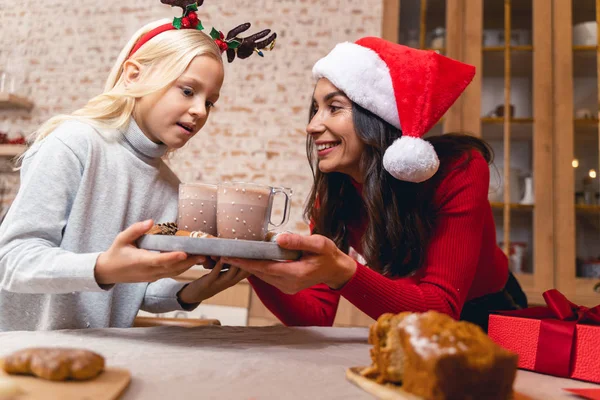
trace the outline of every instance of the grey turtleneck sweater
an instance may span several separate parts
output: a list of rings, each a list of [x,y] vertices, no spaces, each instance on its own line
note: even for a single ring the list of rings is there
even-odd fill
[[[94,279],[95,263],[100,253],[108,249],[119,232],[136,222],[151,218],[158,222],[176,221],[179,180],[161,159],[168,148],[149,141],[132,118],[128,127],[120,131],[103,131],[77,121],[69,121],[62,124],[46,138],[27,151],[21,168],[21,187],[0,228],[0,330],[43,330],[131,326],[139,309],[156,313],[182,309],[175,295],[184,285],[171,279],[163,279],[152,283],[117,284],[106,290],[100,287]]]

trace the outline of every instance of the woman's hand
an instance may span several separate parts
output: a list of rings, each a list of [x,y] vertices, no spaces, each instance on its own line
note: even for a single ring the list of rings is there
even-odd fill
[[[340,289],[351,279],[356,270],[356,262],[349,256],[337,248],[333,241],[321,235],[304,236],[296,234],[281,234],[277,239],[278,245],[284,249],[297,250],[303,251],[303,255],[298,261],[284,262],[227,258],[222,261],[226,263],[244,270],[288,294],[294,294],[306,288],[322,283],[326,284],[333,289]]]
[[[134,242],[153,226],[153,220],[143,221],[132,225],[117,236],[109,249],[98,257],[95,267],[95,277],[98,284],[150,282],[160,279],[179,275],[194,265],[203,263],[207,259],[203,256],[188,257],[185,252],[176,252],[158,253],[137,248]]]
[[[219,260],[210,273],[192,282],[184,287],[179,293],[179,300],[184,303],[191,304],[199,303],[232,286],[249,276],[250,274],[233,266],[229,266],[229,271],[221,272],[224,265],[223,261]]]

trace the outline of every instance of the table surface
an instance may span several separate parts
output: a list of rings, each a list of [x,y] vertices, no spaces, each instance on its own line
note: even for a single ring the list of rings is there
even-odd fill
[[[290,328],[281,326],[257,327],[206,326],[197,328],[163,327],[116,329],[96,329],[0,333],[0,357],[22,348],[37,346],[81,347],[96,351],[105,356],[108,366],[126,368],[132,373],[132,382],[121,399],[181,399],[192,398],[215,399],[371,399],[374,398],[346,380],[345,371],[348,367],[369,365],[368,329],[364,328]],[[600,388],[600,385],[548,376],[519,370],[515,384],[516,391],[534,400],[578,399],[561,389],[566,388]]]

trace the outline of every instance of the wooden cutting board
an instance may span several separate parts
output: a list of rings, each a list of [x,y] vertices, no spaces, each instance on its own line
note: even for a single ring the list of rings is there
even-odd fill
[[[423,398],[409,393],[403,390],[400,386],[392,384],[380,384],[373,380],[363,376],[359,373],[366,367],[353,367],[346,370],[346,378],[353,383],[362,389],[379,399],[386,400],[424,400]],[[513,400],[533,400],[530,397],[514,391]]]
[[[363,376],[359,373],[366,367],[353,367],[346,370],[346,378],[353,383],[362,389],[379,399],[386,400],[425,400],[422,398],[406,392],[399,386],[391,384],[380,384],[373,380]]]
[[[1,359],[0,362],[0,381],[5,382],[8,380],[17,385],[20,392],[19,396],[9,397],[10,399],[21,400],[40,400],[44,399],[77,400],[117,400],[130,383],[131,375],[128,370],[115,368],[108,368],[94,379],[86,381],[77,381],[55,382],[29,376],[19,376],[6,374],[2,368]]]

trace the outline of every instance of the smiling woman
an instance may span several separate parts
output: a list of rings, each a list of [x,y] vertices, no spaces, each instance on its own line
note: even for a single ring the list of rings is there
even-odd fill
[[[290,234],[280,235],[277,240],[280,247],[304,251],[299,261],[284,263],[235,259],[224,261],[254,274],[249,279],[264,304],[284,323],[290,325],[332,325],[341,295],[374,320],[384,313],[433,310],[473,322],[486,329],[489,311],[525,307],[526,300],[516,280],[509,274],[507,258],[496,244],[494,220],[487,198],[491,152],[484,141],[466,135],[452,134],[422,139],[423,135],[433,127],[469,84],[475,73],[474,68],[433,52],[412,49],[376,38],[363,38],[356,42],[339,44],[313,67],[313,75],[317,79],[307,129],[307,154],[315,179],[304,213],[313,233],[309,236]],[[364,265],[349,256],[351,247],[367,260]]]
[[[319,162],[318,166],[320,171],[325,173],[336,172],[343,173],[360,182],[362,179],[360,174],[359,163],[364,147],[364,142],[357,136],[353,122],[353,105],[349,98],[326,79],[321,79],[317,84],[313,96],[313,105],[311,109],[310,122],[306,129],[310,137],[309,145],[316,147]]]

